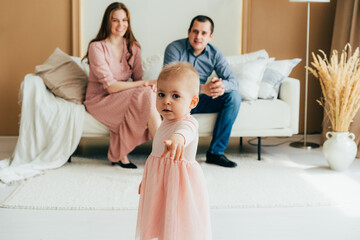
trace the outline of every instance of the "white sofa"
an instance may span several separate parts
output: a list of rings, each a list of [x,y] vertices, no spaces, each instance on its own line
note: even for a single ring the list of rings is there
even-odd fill
[[[242,143],[242,137],[258,137],[258,159],[261,160],[261,137],[276,136],[291,136],[298,133],[299,117],[299,103],[300,87],[299,80],[287,77],[291,70],[297,63],[292,66],[290,70],[283,73],[284,77],[279,89],[278,97],[274,99],[254,99],[249,101],[243,100],[238,116],[235,122],[231,133],[231,137],[240,137]],[[267,59],[267,63],[260,63],[266,67],[271,62],[275,62],[268,55],[264,49],[253,53],[228,57],[227,60],[232,68],[236,68],[237,66],[244,67],[247,74],[251,73],[256,74],[260,71],[260,77],[263,77],[265,69],[260,70],[256,64],[258,58],[262,61]],[[109,136],[108,128],[96,120],[90,114],[86,113],[84,122],[83,137],[88,137]],[[156,79],[162,67],[163,55],[158,55],[143,60],[144,79]],[[215,112],[214,114],[196,114],[192,115],[199,121],[199,137],[211,136],[217,115]],[[80,66],[79,58],[73,58]],[[285,62],[278,61],[280,65]],[[88,70],[83,64],[83,69]],[[241,79],[244,76],[239,75]],[[239,74],[238,71],[235,75]]]

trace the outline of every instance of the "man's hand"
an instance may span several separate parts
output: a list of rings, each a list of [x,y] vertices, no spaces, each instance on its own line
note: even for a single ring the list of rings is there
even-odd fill
[[[207,95],[212,97],[214,99],[224,94],[225,90],[224,85],[221,78],[214,77],[207,83],[202,85],[201,88],[201,93],[203,93]]]
[[[164,141],[165,147],[163,154],[161,155],[162,159],[164,156],[165,158],[167,154],[170,153],[170,157],[169,155],[170,160],[174,160],[177,161],[182,159],[183,157],[184,148],[185,140],[183,136],[179,134],[173,134],[170,138],[170,139]]]

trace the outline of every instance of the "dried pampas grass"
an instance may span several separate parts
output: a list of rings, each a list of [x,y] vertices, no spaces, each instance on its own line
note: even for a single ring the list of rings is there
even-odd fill
[[[323,107],[331,122],[332,131],[339,132],[348,132],[349,130],[350,124],[358,111],[360,107],[360,58],[359,48],[358,46],[352,56],[351,47],[348,43],[343,50],[339,58],[338,52],[334,50],[329,62],[325,54],[321,49],[320,51],[322,55],[316,55],[312,52],[313,62],[310,64],[314,67],[309,67],[309,71],[317,78],[319,79],[323,95],[321,99],[316,101]],[[347,53],[347,52],[349,52],[349,58]]]

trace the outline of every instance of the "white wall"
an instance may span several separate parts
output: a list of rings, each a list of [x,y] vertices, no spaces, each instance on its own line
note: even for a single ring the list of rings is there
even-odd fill
[[[220,48],[225,56],[239,54],[241,47],[241,22],[242,0],[123,0],[122,2],[127,6],[130,11],[133,31],[135,36],[142,46],[142,54],[143,58],[158,54],[163,54],[165,47],[174,40],[187,37],[187,31],[192,18],[198,15],[206,15],[212,18],[215,24],[214,37],[211,43]],[[82,53],[86,52],[89,41],[94,38],[99,29],[103,14],[106,8],[114,0],[82,0]]]

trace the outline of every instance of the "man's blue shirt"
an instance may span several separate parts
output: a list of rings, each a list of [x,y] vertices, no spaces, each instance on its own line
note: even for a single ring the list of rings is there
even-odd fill
[[[199,74],[201,84],[205,84],[209,76],[215,71],[218,77],[222,79],[225,88],[225,92],[230,92],[238,89],[238,82],[230,67],[225,58],[218,48],[208,43],[206,47],[202,53],[198,56],[194,55],[194,51],[192,47],[189,42],[188,38],[177,40],[168,45],[165,51],[164,58],[164,66],[172,62],[188,62],[193,65]]]

